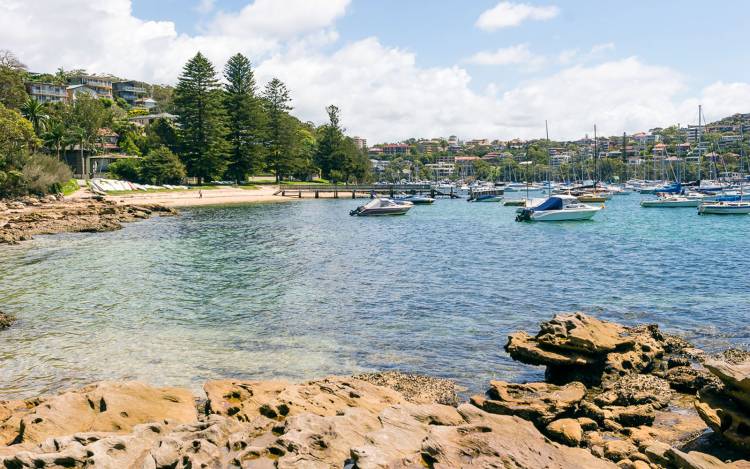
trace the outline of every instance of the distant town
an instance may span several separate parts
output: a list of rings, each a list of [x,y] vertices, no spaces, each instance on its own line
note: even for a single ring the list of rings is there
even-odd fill
[[[716,122],[653,128],[636,133],[611,136],[586,135],[576,141],[548,141],[543,138],[528,140],[515,139],[471,138],[463,139],[455,135],[432,138],[413,137],[402,141],[370,144],[366,137],[352,136],[355,147],[369,159],[371,166],[368,179],[379,181],[422,180],[453,180],[473,178],[488,180],[539,180],[552,172],[560,179],[584,179],[592,174],[594,155],[601,161],[596,174],[602,178],[651,177],[658,178],[675,165],[684,164],[683,173],[691,176],[690,167],[703,164],[708,172],[711,164],[725,172],[742,171],[740,153],[746,151],[750,126],[750,112],[726,117]],[[91,74],[82,70],[66,71],[60,69],[56,74],[28,72],[25,88],[29,96],[41,103],[71,103],[84,95],[111,101],[126,110],[129,122],[143,129],[156,120],[163,120],[173,125],[179,125],[173,100],[174,87],[120,78],[104,74]],[[100,158],[97,172],[104,173],[108,165],[118,160],[140,156],[129,152],[133,145],[127,138],[108,128],[98,130],[99,140],[90,150]],[[69,162],[77,174],[83,171],[74,155],[70,155]],[[311,171],[306,178],[314,179],[322,177],[319,171]]]

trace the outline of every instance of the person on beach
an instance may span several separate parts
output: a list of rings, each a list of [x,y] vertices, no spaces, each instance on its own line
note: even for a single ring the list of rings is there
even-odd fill
[[[202,200],[203,194],[202,196],[202,191],[203,190],[199,189],[199,198],[201,198]]]

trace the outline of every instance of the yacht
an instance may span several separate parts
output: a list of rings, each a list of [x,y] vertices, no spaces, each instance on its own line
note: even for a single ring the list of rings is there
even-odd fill
[[[435,201],[435,199],[427,196],[416,194],[410,195],[403,195],[396,198],[396,200],[400,202],[402,201],[406,201],[416,205],[433,204]]]
[[[408,210],[412,208],[413,203],[408,201],[400,201],[384,198],[375,198],[366,204],[358,207],[355,209],[350,211],[350,216],[372,216],[395,215],[402,215],[408,212]]]
[[[738,201],[736,202],[704,202],[698,206],[698,214],[750,214],[750,201]]]
[[[519,209],[516,221],[566,221],[589,220],[600,211],[603,207],[589,205],[579,202],[576,197],[568,195],[557,195],[548,198],[539,204],[528,208]]]
[[[702,198],[693,196],[679,195],[671,195],[649,200],[642,200],[640,204],[643,208],[656,207],[698,207],[702,202]]]

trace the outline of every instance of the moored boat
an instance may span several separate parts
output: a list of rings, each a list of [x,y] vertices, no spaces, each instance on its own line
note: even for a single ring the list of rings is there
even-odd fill
[[[698,214],[721,214],[725,215],[736,214],[750,214],[750,201],[739,201],[735,202],[704,202],[698,206]]]
[[[396,200],[401,201],[405,201],[410,202],[416,205],[434,204],[435,199],[430,197],[417,194],[407,195],[401,196],[396,198]]]
[[[547,198],[541,203],[532,207],[528,208],[519,209],[516,221],[570,221],[589,220],[604,207],[587,205],[580,202],[576,197],[567,195],[558,195]]]
[[[397,201],[385,198],[375,198],[366,204],[358,207],[355,209],[350,211],[350,216],[372,216],[395,215],[404,215],[413,205],[413,203],[406,201]]]
[[[643,208],[664,207],[698,207],[702,202],[701,198],[683,196],[673,195],[650,200],[642,200],[640,204]]]

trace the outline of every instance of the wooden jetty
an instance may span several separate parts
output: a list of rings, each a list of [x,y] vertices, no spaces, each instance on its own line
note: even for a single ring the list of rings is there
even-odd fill
[[[359,197],[369,197],[374,194],[378,196],[385,196],[393,198],[396,194],[428,194],[433,198],[440,196],[456,198],[460,197],[452,191],[449,193],[443,193],[430,184],[331,184],[302,184],[300,185],[292,185],[286,186],[282,185],[274,195],[289,196],[303,198],[303,195],[319,198],[321,194],[332,194],[332,198],[340,198],[340,196],[350,197],[353,199]]]

